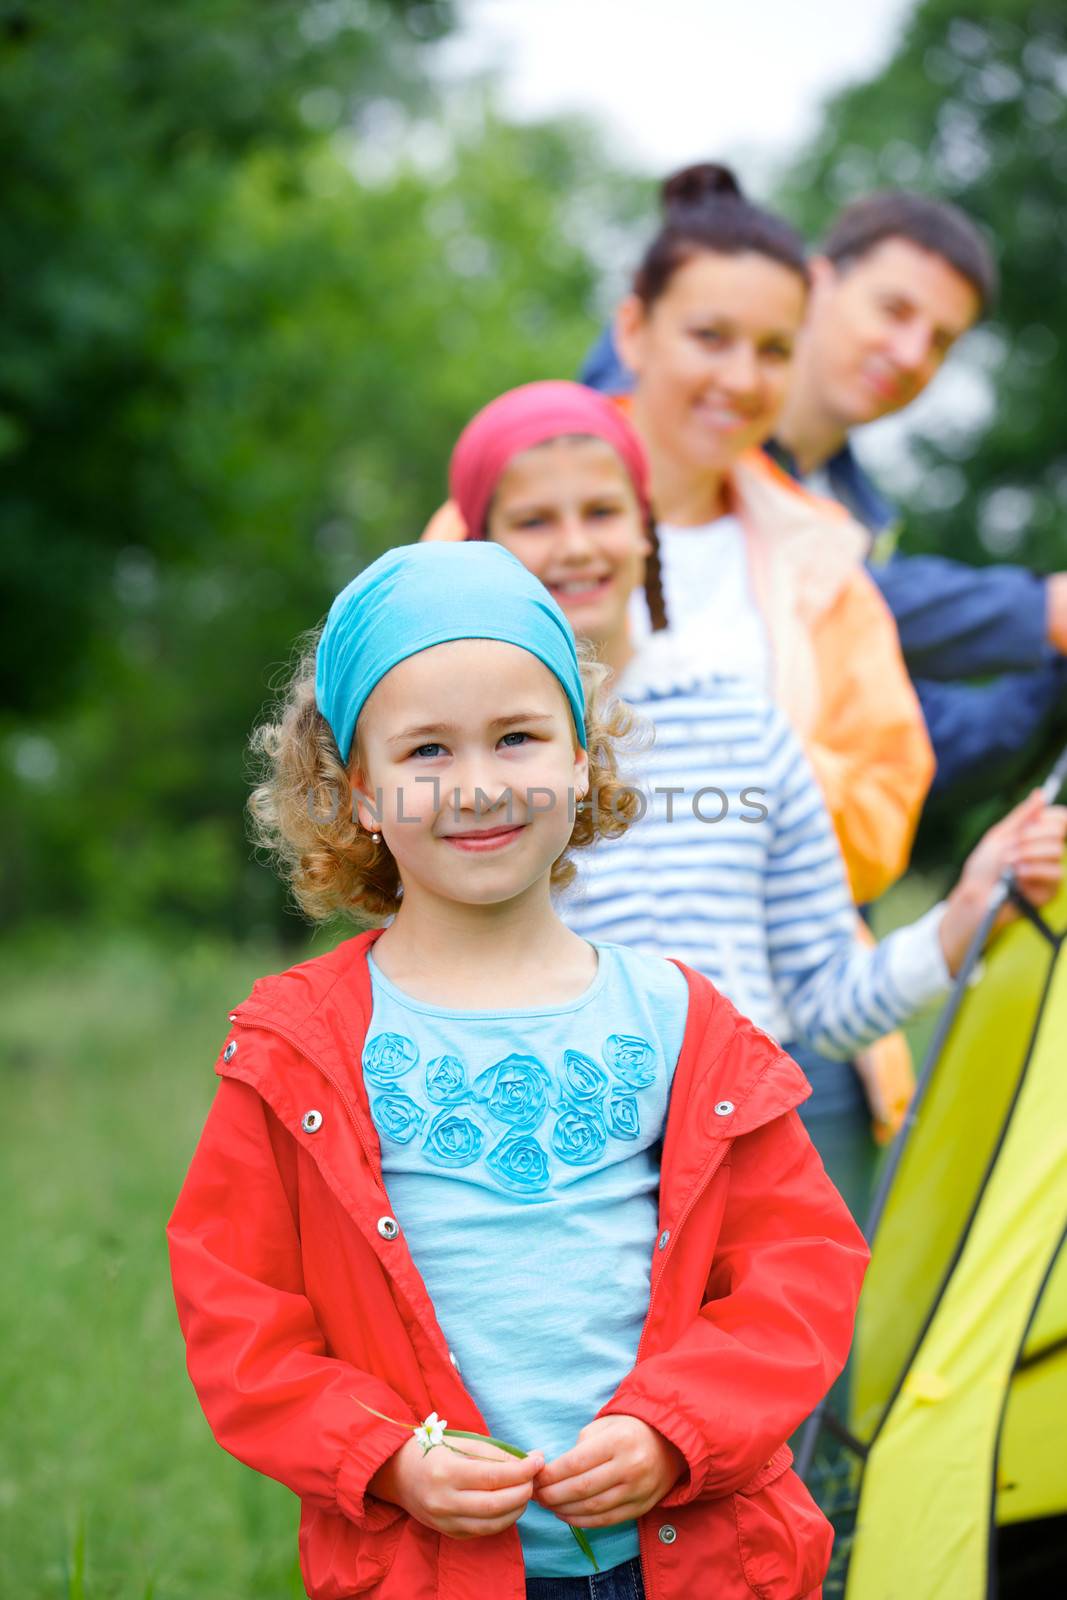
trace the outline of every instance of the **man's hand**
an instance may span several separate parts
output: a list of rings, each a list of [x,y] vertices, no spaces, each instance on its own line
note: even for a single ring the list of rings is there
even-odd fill
[[[535,1451],[521,1460],[482,1444],[464,1444],[463,1455],[443,1445],[424,1453],[418,1441],[411,1437],[387,1460],[370,1481],[369,1490],[374,1496],[400,1506],[419,1522],[452,1538],[466,1540],[499,1533],[517,1521],[532,1497],[534,1476],[544,1467],[544,1455]]]
[[[1047,805],[1037,789],[984,835],[966,861],[959,883],[949,896],[940,931],[941,945],[951,972],[958,972],[993,889],[1007,867],[1013,867],[1018,888],[1038,908],[1052,899],[1063,881],[1065,840],[1067,836],[1067,807]],[[1019,912],[1008,902],[996,920],[995,931],[1016,918]]]
[[[576,1445],[543,1468],[534,1485],[536,1500],[566,1523],[588,1528],[611,1526],[640,1516],[659,1502],[687,1469],[683,1454],[657,1431],[639,1419],[619,1414],[594,1419],[580,1431]]]

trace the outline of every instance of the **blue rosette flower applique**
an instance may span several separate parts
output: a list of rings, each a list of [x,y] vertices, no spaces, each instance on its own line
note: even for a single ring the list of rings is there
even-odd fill
[[[448,1168],[462,1168],[473,1164],[480,1156],[484,1139],[483,1129],[460,1109],[446,1106],[434,1119],[424,1139],[422,1148],[427,1160],[438,1166]]]
[[[640,1122],[636,1096],[617,1093],[613,1093],[609,1100],[607,1108],[607,1122],[609,1131],[615,1139],[630,1141],[637,1139],[640,1134]]]
[[[656,1080],[658,1068],[656,1051],[648,1041],[638,1036],[626,1035],[612,1035],[607,1038],[604,1045],[604,1056],[613,1075],[631,1090],[643,1089],[651,1086]]]
[[[546,1069],[535,1057],[513,1053],[482,1072],[475,1080],[472,1091],[474,1098],[484,1105],[493,1116],[512,1128],[532,1132],[538,1127],[548,1108],[551,1079]]]
[[[565,1050],[563,1058],[562,1092],[565,1100],[581,1105],[595,1103],[601,1099],[608,1085],[607,1075],[599,1065],[587,1055],[575,1050]]]
[[[552,1147],[563,1162],[573,1166],[587,1166],[598,1160],[606,1145],[606,1128],[596,1108],[565,1107],[557,1119],[552,1136]]]
[[[546,1152],[532,1135],[521,1133],[512,1133],[507,1135],[495,1146],[486,1159],[487,1165],[504,1187],[517,1194],[531,1196],[543,1192],[548,1186],[550,1178],[549,1162]]]
[[[467,1097],[469,1091],[466,1068],[461,1058],[451,1055],[445,1055],[429,1060],[425,1070],[425,1086],[427,1097],[437,1105],[449,1105]]]
[[[403,1035],[385,1032],[368,1041],[363,1052],[363,1070],[365,1079],[375,1086],[381,1088],[390,1088],[417,1064],[418,1050],[414,1043]]]
[[[380,1132],[395,1142],[403,1145],[409,1143],[420,1130],[426,1120],[426,1111],[404,1093],[387,1093],[374,1098],[371,1107],[373,1121]]]

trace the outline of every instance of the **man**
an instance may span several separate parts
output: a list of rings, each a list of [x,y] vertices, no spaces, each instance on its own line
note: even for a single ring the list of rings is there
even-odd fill
[[[954,206],[911,193],[889,192],[868,196],[843,210],[811,265],[811,302],[773,452],[794,476],[842,502],[871,533],[870,569],[896,619],[903,651],[922,705],[938,761],[933,795],[979,785],[989,793],[1003,781],[1003,769],[1029,744],[1067,695],[1067,573],[1041,579],[1024,568],[1004,565],[977,568],[936,556],[905,556],[894,551],[898,514],[858,463],[850,444],[851,429],[906,408],[931,382],[952,346],[987,310],[996,292],[996,269],[989,248],[971,221]],[[630,377],[617,358],[609,331],[588,358],[582,377],[591,386],[616,393],[630,387]],[[980,685],[960,680],[1007,674]]]

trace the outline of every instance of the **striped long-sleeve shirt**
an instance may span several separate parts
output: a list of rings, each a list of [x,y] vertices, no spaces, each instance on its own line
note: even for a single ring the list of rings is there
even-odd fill
[[[559,909],[570,927],[588,939],[621,943],[641,951],[679,958],[711,979],[741,1011],[782,1042],[802,1040],[828,1056],[845,1060],[946,991],[951,979],[937,938],[943,906],[888,936],[874,949],[862,943],[837,842],[811,767],[781,714],[755,690],[731,678],[663,682],[663,673],[629,671],[619,691],[655,732],[653,743],[630,761],[627,778],[649,801],[645,815],[619,839],[602,839],[579,857],[579,880]]]

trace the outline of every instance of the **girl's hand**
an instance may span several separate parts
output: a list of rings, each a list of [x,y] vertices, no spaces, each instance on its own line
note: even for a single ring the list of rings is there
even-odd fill
[[[941,927],[941,944],[952,974],[957,973],[996,883],[1007,866],[1014,868],[1018,888],[1038,908],[1053,898],[1063,879],[1063,863],[1067,821],[1067,808],[1047,804],[1036,790],[985,834],[966,861],[959,883],[949,896]],[[993,927],[996,932],[1019,914],[1009,903],[1000,913]]]
[[[368,1491],[377,1497],[400,1506],[421,1523],[455,1539],[466,1540],[499,1533],[517,1521],[532,1496],[534,1476],[544,1467],[544,1456],[536,1451],[521,1460],[483,1445],[465,1446],[462,1454],[441,1444],[425,1453],[415,1437],[409,1438],[379,1469],[370,1482]]]
[[[543,1468],[534,1485],[536,1500],[565,1522],[587,1528],[611,1526],[640,1516],[659,1502],[687,1469],[683,1454],[657,1431],[639,1419],[624,1415],[612,1415],[594,1419],[580,1431],[576,1445]]]
[[[1064,876],[1064,854],[1067,837],[1067,807],[1042,803],[1021,819],[1012,856],[1012,863],[1019,890],[1038,908],[1047,904],[1059,890]],[[1030,805],[1028,800],[1020,810]]]

